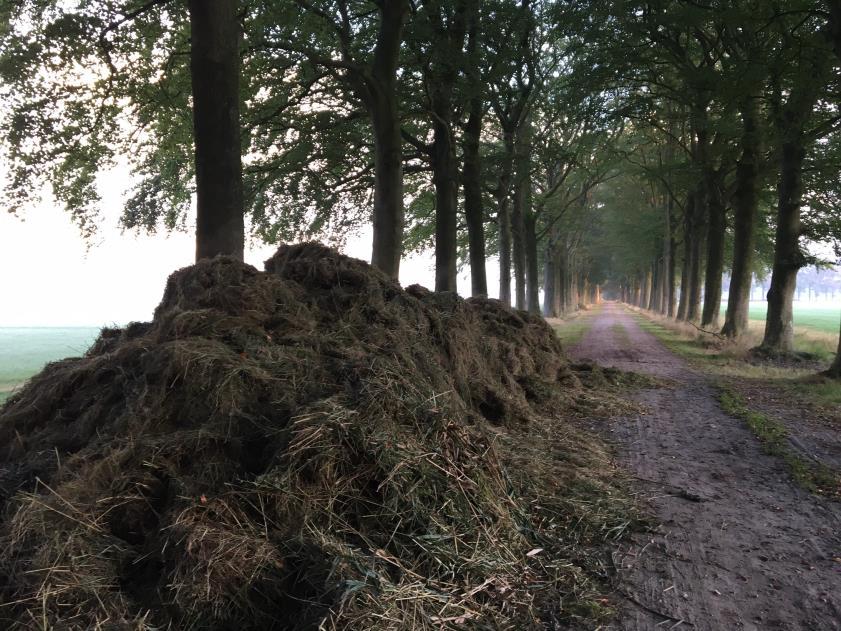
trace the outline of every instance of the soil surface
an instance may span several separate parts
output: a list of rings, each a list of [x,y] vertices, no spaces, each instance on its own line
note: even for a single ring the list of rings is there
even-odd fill
[[[841,504],[819,498],[794,485],[781,462],[763,452],[756,438],[742,422],[721,412],[715,391],[705,378],[637,325],[631,314],[618,305],[609,303],[593,319],[592,327],[579,343],[567,350],[573,357],[623,369],[646,373],[674,381],[674,387],[644,390],[637,397],[647,410],[643,415],[615,420],[610,431],[622,465],[638,480],[641,497],[649,504],[656,523],[650,532],[629,538],[614,555],[621,612],[610,630],[687,629],[718,631],[734,629],[763,630],[774,629],[827,631],[841,629]]]

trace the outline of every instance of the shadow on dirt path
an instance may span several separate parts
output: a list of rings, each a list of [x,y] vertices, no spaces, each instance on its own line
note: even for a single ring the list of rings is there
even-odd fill
[[[659,524],[654,531],[628,540],[614,555],[621,598],[620,614],[609,630],[692,629],[709,631],[778,629],[828,631],[841,629],[841,504],[825,501],[793,485],[782,463],[762,452],[758,442],[742,422],[721,412],[715,392],[703,377],[637,325],[630,313],[617,304],[607,303],[582,340],[568,349],[570,356],[608,366],[656,375],[675,381],[675,387],[642,391],[637,399],[648,408],[646,414],[615,420],[610,431],[622,464],[639,482],[638,489]]]

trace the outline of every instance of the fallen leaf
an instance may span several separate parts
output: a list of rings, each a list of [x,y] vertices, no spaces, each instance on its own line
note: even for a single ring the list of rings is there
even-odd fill
[[[536,548],[534,549],[533,549],[527,553],[526,554],[527,557],[533,557],[540,553],[545,549],[541,548]]]

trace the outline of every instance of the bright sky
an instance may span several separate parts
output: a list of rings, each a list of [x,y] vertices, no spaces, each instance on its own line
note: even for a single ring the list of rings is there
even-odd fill
[[[184,233],[147,235],[120,232],[118,225],[123,192],[129,187],[128,173],[116,171],[102,178],[101,190],[105,215],[95,243],[88,248],[65,212],[49,200],[19,217],[0,212],[0,268],[2,272],[0,307],[0,326],[87,326],[120,325],[135,320],[148,320],[161,297],[167,276],[174,270],[192,263],[194,248],[193,235]],[[434,284],[433,258],[431,253],[405,259],[401,265],[401,281],[405,287],[416,282],[431,288]],[[371,242],[370,230],[349,239],[345,253],[369,261]],[[246,261],[262,270],[262,262],[270,256],[275,248],[254,244],[246,253]],[[469,295],[469,273],[466,268],[459,276],[459,291]],[[489,261],[489,286],[492,292],[498,287],[498,272]]]

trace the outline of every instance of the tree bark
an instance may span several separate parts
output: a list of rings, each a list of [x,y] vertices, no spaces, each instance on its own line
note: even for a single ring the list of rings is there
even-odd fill
[[[755,99],[749,97],[741,105],[741,115],[743,123],[743,130],[741,142],[742,155],[737,166],[736,177],[733,258],[732,270],[725,321],[721,334],[732,339],[739,338],[747,332],[748,324],[751,285],[756,235],[756,226],[758,211],[758,165],[760,146],[757,104]]]
[[[497,213],[499,248],[500,276],[500,300],[505,304],[511,307],[511,264],[512,240],[512,230],[509,204],[510,188],[513,164],[514,142],[514,132],[503,130],[503,145],[505,153],[503,160],[497,191]]]
[[[718,173],[710,168],[706,183],[708,217],[707,230],[707,245],[706,270],[704,288],[704,302],[701,323],[701,327],[718,328],[722,291],[722,285],[726,223],[726,206],[723,199],[722,184],[719,180]]]
[[[695,210],[695,195],[691,191],[687,197],[683,220],[683,257],[681,275],[680,293],[677,314],[677,320],[686,320],[688,313],[688,306],[690,290],[690,281],[692,226],[692,220]]]
[[[653,279],[653,275],[651,269],[649,269],[641,274],[642,288],[640,300],[638,302],[638,306],[642,308],[647,309],[651,299],[651,292]]]
[[[513,262],[515,286],[515,300],[517,309],[526,309],[526,252],[525,215],[528,211],[527,206],[529,201],[530,183],[530,161],[528,156],[529,128],[529,123],[525,122],[518,130],[516,135],[515,156],[515,177],[512,214],[511,218],[512,228]]]
[[[663,257],[660,290],[660,295],[659,310],[661,314],[667,314],[671,303],[671,290],[670,285],[673,286],[671,272],[673,253],[672,254],[673,242],[671,213],[672,209],[672,200],[670,195],[663,202],[664,223]]]
[[[432,152],[433,182],[435,190],[436,217],[435,260],[435,291],[457,291],[457,167],[454,146],[452,141],[451,112],[448,98],[447,102],[435,108],[434,136]]]
[[[526,260],[527,300],[527,307],[529,312],[540,315],[539,290],[538,263],[536,221],[533,213],[529,211],[525,213],[524,220]]]
[[[690,253],[689,278],[689,293],[687,297],[687,311],[686,320],[697,323],[700,317],[700,311],[702,287],[702,281],[703,259],[702,255],[705,235],[704,226],[705,195],[704,191],[700,190],[695,193],[695,201],[692,221],[691,238],[689,239]]]
[[[556,294],[556,278],[557,272],[555,264],[555,259],[554,244],[551,238],[547,242],[545,253],[543,282],[544,290],[543,316],[548,317],[557,317],[558,313],[555,310]]]
[[[471,275],[471,292],[473,296],[488,296],[487,281],[484,225],[484,214],[481,181],[480,143],[482,122],[484,112],[482,83],[479,74],[477,52],[479,33],[478,2],[474,0],[470,5],[470,15],[468,19],[467,61],[466,68],[467,81],[471,93],[468,107],[469,111],[462,144],[463,154],[463,175],[464,205],[468,234],[468,244]]]
[[[242,260],[244,255],[244,210],[241,153],[239,29],[236,0],[220,0],[213,2],[190,0],[189,7],[191,30],[191,74],[195,144],[195,166],[197,199],[196,260],[225,254]]]
[[[564,307],[566,287],[564,283],[564,274],[566,273],[564,269],[564,260],[562,248],[558,247],[557,241],[555,244],[555,299],[554,310],[559,316],[564,314]]]
[[[463,65],[463,50],[466,32],[466,3],[456,2],[451,20],[444,21],[441,14],[442,8],[433,2],[428,9],[430,21],[435,31],[435,45],[433,49],[433,61],[425,74],[426,85],[432,117],[433,139],[431,154],[432,178],[435,191],[435,262],[435,291],[456,291],[458,252],[457,236],[458,224],[458,171],[453,130],[453,96],[456,83]]]
[[[801,229],[802,165],[806,154],[802,133],[795,133],[793,137],[785,139],[782,144],[780,173],[778,185],[778,201],[774,259],[770,288],[767,295],[768,305],[765,332],[761,347],[766,350],[779,353],[792,351],[794,342],[793,327],[793,301],[798,270],[805,264],[799,241]]]
[[[374,145],[375,180],[374,184],[372,264],[393,278],[398,278],[403,241],[404,219],[402,143],[400,132],[400,120],[397,93],[397,71],[403,31],[409,7],[405,0],[393,0],[379,4],[380,20],[370,78],[362,94],[371,117]]]
[[[773,353],[792,352],[794,340],[792,307],[798,270],[805,265],[806,259],[800,246],[803,175],[802,171],[807,149],[805,127],[831,69],[829,58],[818,47],[802,51],[803,57],[798,68],[798,83],[791,90],[783,103],[782,91],[777,84],[772,104],[776,129],[780,139],[780,165],[777,192],[778,196],[774,259],[768,302],[765,332],[760,348]]]

